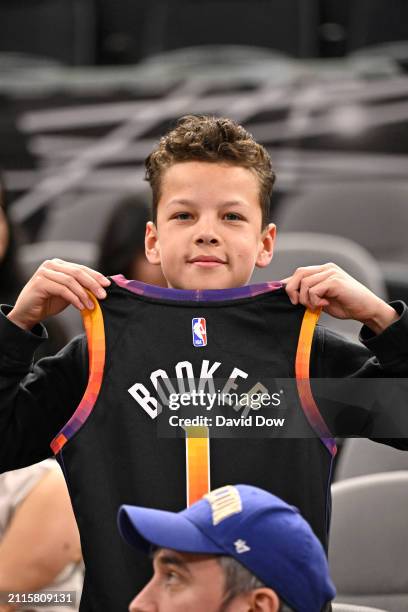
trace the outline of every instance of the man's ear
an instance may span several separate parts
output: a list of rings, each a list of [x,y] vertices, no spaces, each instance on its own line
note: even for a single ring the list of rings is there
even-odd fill
[[[271,223],[262,231],[258,253],[255,265],[258,267],[265,267],[269,264],[272,259],[273,255],[274,245],[276,237],[276,224]]]
[[[253,590],[248,593],[249,601],[249,610],[252,612],[279,612],[280,602],[279,598],[277,594],[273,589],[265,587],[261,587]]]
[[[157,227],[152,221],[148,221],[146,225],[145,240],[145,251],[146,257],[151,264],[160,265],[161,261],[160,250]]]

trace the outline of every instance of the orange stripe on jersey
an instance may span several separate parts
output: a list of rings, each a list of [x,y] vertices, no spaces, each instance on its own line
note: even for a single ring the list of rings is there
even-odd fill
[[[210,462],[209,439],[209,431],[207,427],[186,427],[186,470],[187,492],[187,506],[191,505],[202,497],[202,496],[210,491]]]
[[[89,359],[89,374],[87,388],[81,401],[71,418],[52,441],[50,446],[55,455],[59,453],[68,440],[81,428],[90,414],[95,404],[101,387],[105,362],[105,337],[103,317],[102,311],[98,302],[94,295],[87,291],[88,295],[94,304],[94,309],[90,310],[86,309],[81,312],[85,329],[87,335]]]
[[[300,399],[305,415],[309,422],[329,451],[334,456],[337,451],[336,444],[323,418],[320,413],[313,396],[310,381],[310,357],[314,332],[317,323],[321,313],[321,308],[314,311],[307,309],[304,315],[301,327],[296,356],[295,366],[297,387]]]

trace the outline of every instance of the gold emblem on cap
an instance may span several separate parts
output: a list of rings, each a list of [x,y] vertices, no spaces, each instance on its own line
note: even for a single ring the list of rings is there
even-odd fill
[[[234,486],[228,485],[214,490],[203,496],[210,504],[212,512],[212,520],[214,526],[218,524],[227,518],[242,511],[242,503],[239,492]]]

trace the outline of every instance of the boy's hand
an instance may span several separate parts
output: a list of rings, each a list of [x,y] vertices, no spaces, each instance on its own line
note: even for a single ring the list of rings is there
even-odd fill
[[[57,314],[63,310],[70,304],[81,310],[85,308],[92,309],[93,304],[86,292],[87,289],[100,299],[106,297],[106,293],[103,287],[110,285],[110,280],[100,273],[85,266],[64,261],[60,259],[53,259],[43,262],[21,291],[13,308],[7,316],[13,322],[24,329],[29,330],[47,317]]]
[[[293,304],[301,304],[312,309],[320,307],[329,314],[340,319],[354,319],[366,325],[376,334],[381,332],[399,317],[396,311],[380,298],[334,263],[328,263],[318,266],[310,266],[298,268],[291,277],[282,280],[286,285],[286,291]]]

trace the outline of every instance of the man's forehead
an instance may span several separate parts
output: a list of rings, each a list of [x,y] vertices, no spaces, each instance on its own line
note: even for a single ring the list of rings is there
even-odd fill
[[[173,557],[179,559],[183,559],[183,553],[172,549],[157,547],[159,548],[153,548],[152,551],[152,555],[155,560],[163,559],[164,558],[169,557]]]
[[[216,560],[216,556],[208,554],[186,552],[163,548],[159,548],[154,551],[153,556],[155,562],[161,564],[171,564],[184,565],[186,566],[191,563],[202,561],[212,560]]]

